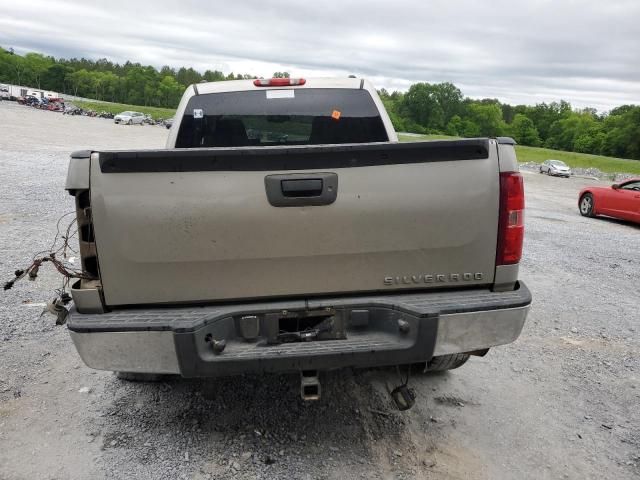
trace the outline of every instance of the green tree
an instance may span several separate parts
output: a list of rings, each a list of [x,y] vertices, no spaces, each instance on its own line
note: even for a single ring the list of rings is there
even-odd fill
[[[473,121],[468,119],[464,119],[462,123],[462,127],[461,136],[468,138],[473,138],[482,136],[483,134],[480,126]]]
[[[517,112],[516,111],[516,107],[513,106],[508,104],[501,104],[502,111],[503,113],[503,117],[504,121],[508,124],[512,123]]]
[[[14,82],[19,85],[22,85],[26,75],[28,71],[26,62],[24,60],[20,55],[10,54],[5,57],[6,66],[9,73],[8,75],[11,79],[10,81]]]
[[[553,102],[549,104],[544,103],[538,104],[525,114],[531,119],[538,130],[541,140],[545,141],[551,136],[551,127],[553,123],[567,117],[572,113],[571,106],[568,102],[563,101],[559,102]]]
[[[23,58],[26,67],[26,71],[30,74],[39,90],[41,87],[41,81],[43,76],[54,63],[52,58],[36,53],[27,53]]]
[[[399,106],[398,95],[392,96],[383,88],[378,92],[382,102],[392,122],[393,126],[396,131],[408,131],[405,120],[399,112]]]
[[[176,76],[176,80],[185,87],[190,85],[199,83],[203,79],[201,74],[192,68],[187,68],[183,67],[178,70]]]
[[[454,115],[450,120],[447,125],[445,131],[446,135],[457,136],[462,136],[464,131],[464,125],[463,121],[460,116]]]
[[[145,85],[149,79],[145,70],[142,66],[133,66],[127,70],[125,78],[125,87],[126,97],[125,101],[128,103],[142,105],[146,105]]]
[[[13,65],[15,55],[12,54],[8,51],[0,48],[0,82],[11,83],[14,81]]]
[[[90,77],[89,78],[89,83],[94,93],[92,97],[99,100],[103,100],[103,93],[105,84],[105,80],[104,73],[99,71],[93,71],[89,73]]]
[[[173,68],[169,66],[165,65],[160,69],[159,73],[161,77],[170,76],[174,78],[176,77],[176,70]]]
[[[104,97],[113,102],[116,101],[118,94],[121,89],[121,85],[122,81],[115,73],[111,72],[103,72],[102,83]]]
[[[602,150],[602,146],[605,142],[606,136],[603,132],[599,132],[595,133],[586,133],[582,134],[575,139],[573,146],[573,150],[577,152],[586,153],[599,154]]]
[[[431,86],[433,96],[438,104],[443,115],[442,125],[446,124],[451,120],[453,116],[458,115],[463,111],[463,96],[461,91],[454,85],[448,82],[446,83],[435,84]]]
[[[549,137],[545,143],[545,146],[562,150],[573,151],[576,140],[580,137],[586,135],[592,136],[597,134],[600,129],[598,122],[590,113],[576,112],[571,112],[552,124],[549,131]]]
[[[203,75],[203,79],[209,82],[213,82],[226,80],[225,79],[225,75],[220,71],[216,70],[212,71],[210,70],[206,70]]]
[[[610,115],[604,119],[603,126],[603,131],[606,132],[601,147],[601,154],[610,155],[627,158],[640,159],[640,106],[626,105],[611,111]]]
[[[495,137],[504,133],[506,126],[502,116],[502,110],[498,104],[494,103],[473,103],[468,106],[469,118],[478,128],[479,134],[483,136]]]
[[[67,84],[65,80],[66,75],[72,72],[72,70],[65,66],[59,63],[53,63],[42,76],[42,83],[46,89],[61,92],[66,92],[67,88]]]
[[[439,103],[436,95],[433,86],[427,83],[418,83],[412,85],[403,97],[401,108],[402,114],[407,117],[410,122],[421,126],[428,131],[436,131],[444,127],[444,112]]]
[[[165,75],[158,85],[157,97],[161,100],[161,106],[176,107],[180,98],[185,88],[177,82],[171,75]]]
[[[513,121],[508,130],[515,140],[520,144],[532,146],[538,146],[541,142],[538,132],[532,120],[523,114],[517,113],[514,118]]]
[[[66,80],[72,87],[73,95],[78,96],[82,96],[87,94],[90,90],[92,85],[91,82],[91,75],[86,69],[82,69],[68,74],[67,73]]]

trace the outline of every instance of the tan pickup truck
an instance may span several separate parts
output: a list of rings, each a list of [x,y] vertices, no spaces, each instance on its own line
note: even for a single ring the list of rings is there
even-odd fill
[[[89,278],[77,282],[71,290],[74,302],[67,325],[80,356],[90,368],[142,374],[179,374],[185,377],[230,375],[248,372],[315,372],[334,368],[421,364],[430,370],[454,368],[493,347],[515,341],[522,329],[532,297],[517,275],[523,240],[524,190],[511,138],[492,138],[400,143],[375,89],[366,79],[272,79],[203,83],[189,87],[182,98],[164,150],[86,151],[72,153],[66,187],[76,202],[83,270]]]

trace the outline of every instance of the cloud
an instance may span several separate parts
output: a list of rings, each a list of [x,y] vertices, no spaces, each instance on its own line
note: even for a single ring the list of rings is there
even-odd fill
[[[380,88],[403,89],[418,81],[456,83],[467,96],[497,98],[510,103],[533,103],[564,98],[579,107],[594,106],[603,111],[624,103],[640,103],[640,35],[636,34],[640,18],[640,1],[611,0],[605,4],[597,0],[531,0],[524,2],[497,0],[489,3],[472,0],[309,2],[280,0],[231,2],[116,0],[89,3],[72,0],[0,0],[0,45],[13,47],[19,52],[34,50],[61,57],[106,57],[119,62],[130,60],[151,65],[192,66],[198,70],[213,69],[263,75],[285,69],[299,75],[346,75],[351,73],[371,78]]]

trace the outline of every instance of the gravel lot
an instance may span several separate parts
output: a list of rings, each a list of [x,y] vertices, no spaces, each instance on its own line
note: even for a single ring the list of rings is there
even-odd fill
[[[237,377],[213,381],[171,381],[147,385],[122,382],[109,373],[89,370],[79,359],[64,327],[55,327],[53,316],[39,314],[61,280],[46,267],[36,282],[23,281],[0,297],[0,479],[220,479],[224,478],[395,479],[425,478],[444,479],[638,479],[640,474],[640,227],[612,220],[582,218],[577,211],[576,193],[591,180],[554,178],[526,172],[527,234],[521,277],[533,292],[534,304],[521,338],[514,344],[496,349],[451,373],[412,378],[418,398],[415,407],[404,414],[393,409],[384,386],[397,380],[389,371],[337,372],[324,376],[322,401],[304,405],[299,399],[296,376]],[[63,188],[69,151],[84,148],[134,148],[163,146],[167,130],[149,126],[117,126],[108,120],[64,116],[0,101],[0,280],[10,280],[15,269],[24,266],[35,252],[49,247],[58,217],[74,208]]]

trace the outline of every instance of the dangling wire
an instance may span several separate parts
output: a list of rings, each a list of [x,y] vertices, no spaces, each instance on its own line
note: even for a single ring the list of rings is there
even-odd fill
[[[76,223],[76,217],[71,221],[66,228],[64,234],[61,234],[60,225],[63,218],[75,213],[75,211],[66,213],[59,218],[56,224],[56,234],[52,243],[49,249],[41,251],[35,254],[30,265],[23,269],[19,269],[14,272],[14,278],[4,284],[4,290],[10,290],[16,282],[28,276],[29,280],[33,281],[37,278],[39,270],[43,263],[50,262],[63,277],[62,287],[59,291],[60,298],[64,295],[69,284],[71,278],[88,279],[94,278],[81,270],[72,267],[65,261],[67,258],[67,251],[78,253],[69,244],[70,240],[77,235],[78,231],[77,226],[72,234],[72,229]],[[62,252],[62,261],[56,256]]]

